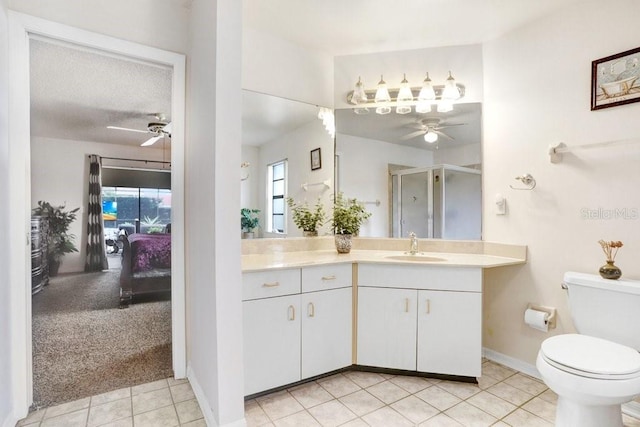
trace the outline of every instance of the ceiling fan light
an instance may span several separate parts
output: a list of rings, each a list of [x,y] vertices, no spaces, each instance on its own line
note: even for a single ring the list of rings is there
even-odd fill
[[[438,135],[434,132],[430,130],[428,130],[426,134],[424,136],[424,140],[428,143],[433,143],[437,141],[438,139]]]
[[[381,74],[381,79],[379,83],[378,84],[375,96],[375,102],[389,102],[392,100],[391,99],[386,83],[383,79],[382,75]]]
[[[350,102],[355,105],[361,104],[365,104],[369,101],[363,84],[360,77],[359,77],[354,89],[352,97]]]
[[[449,70],[449,76],[446,81],[442,96],[443,99],[450,100],[455,100],[460,98],[460,92],[456,85],[455,80],[452,76]]]

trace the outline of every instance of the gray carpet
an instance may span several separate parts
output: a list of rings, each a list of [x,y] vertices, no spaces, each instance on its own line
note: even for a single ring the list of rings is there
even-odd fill
[[[49,285],[33,297],[33,341],[34,407],[45,407],[121,388],[153,381],[172,376],[171,351],[171,312],[170,301],[155,301],[133,304],[127,309],[119,309],[119,269],[112,269],[106,272],[64,275],[52,278]]]

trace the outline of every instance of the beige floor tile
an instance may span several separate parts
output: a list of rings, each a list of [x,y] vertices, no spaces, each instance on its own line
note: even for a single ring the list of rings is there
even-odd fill
[[[640,419],[637,419],[624,414],[622,415],[623,421],[623,423],[624,427],[640,427]]]
[[[466,402],[462,402],[457,405],[444,412],[449,416],[464,425],[476,427],[486,427],[490,426],[497,421],[497,418]]]
[[[468,399],[467,402],[498,418],[502,418],[503,417],[517,408],[516,406],[488,392],[483,391]]]
[[[43,419],[53,418],[61,415],[77,411],[80,409],[84,409],[89,407],[91,398],[88,397],[47,408],[44,414]]]
[[[537,395],[547,390],[547,386],[542,382],[533,378],[520,373],[518,373],[504,380],[504,382],[510,385],[526,392],[532,395]]]
[[[521,405],[533,398],[534,396],[528,393],[503,382],[501,382],[485,390],[517,406]]]
[[[552,427],[553,424],[525,410],[521,409],[518,409],[503,419],[503,421],[511,426],[524,427]]]
[[[46,409],[39,409],[41,410],[34,411],[30,413],[29,413],[27,417],[19,421],[16,425],[16,427],[20,427],[36,423],[39,423],[44,417],[44,415],[46,411]]]
[[[126,387],[128,388],[124,388],[112,391],[91,397],[91,405],[98,405],[106,403],[113,401],[131,397],[131,387]]]
[[[480,387],[476,384],[458,382],[450,381],[443,381],[435,385],[441,388],[463,400],[464,400],[480,392],[481,391]]]
[[[135,427],[173,427],[179,425],[178,417],[175,409],[173,405],[168,406],[140,414],[134,416],[134,423]]]
[[[187,382],[180,384],[176,385],[169,388],[174,402],[175,403],[193,399],[195,398],[195,395],[190,384]]]
[[[558,397],[557,394],[550,389],[547,389],[547,390],[538,396],[539,397],[544,400],[550,403],[557,404]]]
[[[374,427],[413,427],[415,423],[413,423],[391,408],[387,406],[382,408],[364,416],[363,419],[369,426]]]
[[[131,395],[134,396],[138,394],[144,393],[168,387],[168,383],[166,379],[162,379],[154,382],[142,384],[135,386],[131,387]]]
[[[81,409],[74,412],[62,414],[55,417],[44,419],[40,425],[40,426],[45,427],[84,427],[87,425],[88,409]]]
[[[544,419],[553,423],[555,422],[556,404],[550,403],[538,397],[537,397],[524,404],[521,408],[526,410]]]
[[[259,404],[272,422],[273,421],[301,411],[304,409],[288,392],[285,391],[276,393],[256,399]]]
[[[492,427],[512,427],[502,421],[498,421],[498,422],[492,425]]]
[[[491,361],[487,361],[482,364],[482,376],[488,375],[500,381],[501,381],[515,374],[517,371]]]
[[[263,425],[271,421],[270,420],[265,412],[255,400],[245,401],[245,418],[247,427],[255,427]]]
[[[484,376],[478,378],[478,384],[479,388],[483,390],[488,388],[497,383],[501,381],[495,378],[488,375],[482,375]]]
[[[322,426],[305,410],[294,414],[290,415],[274,422],[276,427],[311,427]]]
[[[338,399],[353,412],[358,416],[362,416],[385,406],[385,404],[377,398],[372,395],[365,390],[361,390]]]
[[[419,427],[459,427],[463,425],[443,413],[442,413],[420,424]]]
[[[443,411],[461,402],[461,399],[442,389],[436,386],[426,389],[414,395],[432,406],[441,411]]]
[[[178,418],[181,424],[197,420],[203,418],[203,415],[196,399],[175,403],[175,408],[178,415]]]
[[[106,424],[100,425],[100,427],[133,427],[133,417],[130,417],[126,418],[111,422]]]
[[[89,410],[88,425],[90,427],[97,426],[132,416],[132,407],[130,398],[121,399],[100,405],[92,405]]]
[[[389,380],[377,384],[367,388],[366,390],[371,394],[379,399],[386,404],[390,404],[399,400],[409,395],[407,391],[395,384]]]
[[[342,374],[339,374],[334,376],[326,378],[327,379],[318,380],[318,383],[333,396],[337,398],[350,394],[361,389],[362,388]]]
[[[139,414],[160,408],[170,405],[174,403],[171,397],[171,394],[168,388],[162,388],[156,390],[150,391],[140,394],[138,394],[132,397],[133,415]]]
[[[315,382],[311,382],[288,390],[291,395],[305,408],[309,408],[326,402],[333,399],[333,396],[322,387]]]
[[[188,382],[188,379],[185,378],[181,379],[176,379],[172,377],[171,378],[167,378],[168,386],[171,387],[176,385],[181,384]]]
[[[309,413],[323,426],[327,427],[338,426],[354,419],[358,417],[344,405],[337,400],[333,400],[309,409]]]
[[[368,424],[361,419],[359,418],[358,418],[344,424],[341,426],[339,427],[368,427]]]
[[[204,419],[200,419],[188,423],[182,424],[181,423],[181,427],[207,427],[206,421]]]
[[[432,384],[424,378],[420,377],[406,376],[400,376],[400,375],[388,380],[391,382],[399,386],[405,390],[412,394],[416,393],[428,387],[432,386]]]
[[[415,396],[409,396],[390,405],[393,409],[415,424],[422,422],[438,414],[439,410],[428,404]]]
[[[355,371],[351,371],[344,374],[344,375],[362,388],[366,388],[386,380],[381,374],[370,372]]]

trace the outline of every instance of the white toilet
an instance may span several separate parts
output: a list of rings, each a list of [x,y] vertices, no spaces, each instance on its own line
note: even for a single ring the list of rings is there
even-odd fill
[[[563,287],[567,289],[570,310],[575,327],[580,334],[568,334],[551,337],[543,342],[537,357],[536,366],[542,378],[549,388],[558,394],[556,427],[622,427],[621,404],[631,400],[640,393],[640,285],[640,281],[622,280],[607,280],[595,275],[567,272],[564,277]]]

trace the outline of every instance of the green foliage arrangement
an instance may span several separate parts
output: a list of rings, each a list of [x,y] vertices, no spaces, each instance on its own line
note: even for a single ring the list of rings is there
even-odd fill
[[[319,197],[312,211],[307,203],[301,204],[295,202],[293,198],[289,197],[287,201],[288,206],[291,208],[293,220],[297,227],[306,232],[317,232],[319,227],[324,224],[326,216],[323,205]]]
[[[44,217],[48,219],[47,254],[49,264],[60,263],[62,258],[65,254],[78,251],[74,244],[75,235],[67,233],[71,224],[76,218],[79,207],[69,211],[65,211],[65,205],[58,206],[54,206],[47,202],[43,201],[39,201],[38,206],[32,210],[34,215]]]
[[[252,232],[259,224],[259,219],[257,214],[261,211],[257,209],[241,208],[241,227],[242,231],[247,232]]]
[[[331,221],[331,226],[335,234],[347,234],[358,235],[361,226],[371,215],[371,213],[367,212],[362,204],[358,202],[355,198],[351,199],[345,198],[342,192],[339,192],[335,197],[334,201],[333,214]]]

